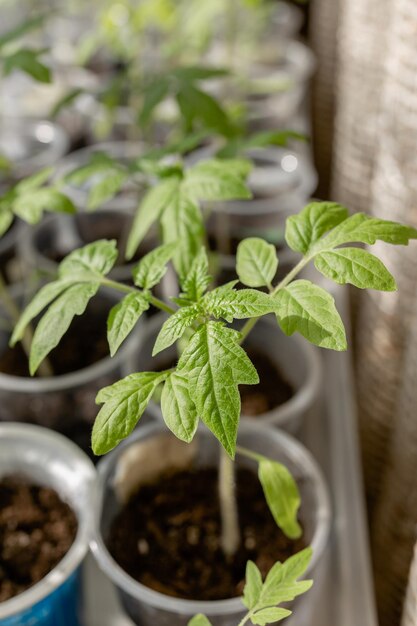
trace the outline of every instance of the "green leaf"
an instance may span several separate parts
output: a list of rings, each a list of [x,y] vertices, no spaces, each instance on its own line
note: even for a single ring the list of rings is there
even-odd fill
[[[183,82],[176,96],[180,110],[185,122],[186,131],[192,130],[195,120],[200,122],[207,128],[216,131],[225,136],[230,136],[233,132],[233,127],[231,121],[226,113],[217,100],[191,83]]]
[[[390,273],[382,262],[376,257],[370,253],[362,249],[345,247],[331,251],[326,251],[319,254],[315,259],[315,266],[322,274],[339,284],[344,284],[349,283],[361,289],[374,289],[384,291],[395,291],[397,287],[394,277]]]
[[[179,194],[180,179],[176,176],[162,180],[159,184],[148,191],[141,203],[136,213],[128,240],[127,245],[126,257],[128,260],[132,259],[139,245],[153,223],[158,220],[173,200],[175,201]]]
[[[59,265],[59,277],[73,276],[76,281],[81,276],[85,276],[85,280],[90,280],[107,275],[113,267],[118,257],[118,253],[115,240],[98,240],[94,242],[76,250],[69,254]]]
[[[341,205],[331,202],[314,202],[307,205],[298,215],[290,216],[286,222],[286,231],[285,236],[289,247],[298,252],[305,254],[309,251],[310,247],[322,237],[328,231],[345,221],[348,217],[348,210]]]
[[[95,454],[100,455],[107,453],[116,446],[131,433],[145,410],[157,386],[166,378],[167,374],[163,372],[142,372],[132,374],[114,384],[101,390],[97,396],[96,403],[105,403],[98,414],[94,424],[92,435],[92,447]]]
[[[254,608],[258,601],[260,596],[263,584],[261,574],[256,564],[251,561],[248,561],[246,567],[246,583],[244,588],[243,597],[243,602],[248,609]]]
[[[211,626],[211,623],[205,615],[201,614],[197,614],[188,622],[188,626]]]
[[[15,327],[10,341],[10,345],[13,346],[23,337],[24,331],[28,324],[36,317],[56,298],[72,284],[72,280],[67,278],[51,282],[43,286],[23,311]]]
[[[13,222],[14,218],[13,212],[10,210],[4,209],[0,209],[0,237],[7,232]]]
[[[186,66],[177,68],[171,73],[181,80],[193,82],[198,81],[214,78],[224,77],[230,75],[230,70],[226,68],[221,68],[198,66]]]
[[[297,485],[295,481],[286,467],[279,463],[263,457],[259,462],[259,477],[268,505],[277,524],[286,535],[290,538],[295,539],[301,536],[302,530],[297,521],[297,515],[301,501]]]
[[[252,623],[256,625],[263,626],[280,621],[285,618],[291,615],[292,611],[282,608],[272,607],[268,607],[258,611],[250,617]]]
[[[311,560],[312,552],[311,548],[307,548],[287,559],[284,563],[278,562],[272,567],[263,584],[258,568],[250,561],[247,566],[247,580],[243,600],[249,611],[248,616],[253,624],[260,624],[261,626],[278,621],[292,613],[285,609],[277,608],[276,605],[285,602],[290,602],[312,587],[312,580],[306,580],[297,582],[297,578],[304,574]]]
[[[205,295],[201,302],[201,304],[205,311],[217,318],[223,318],[229,322],[235,319],[245,319],[253,317],[259,317],[271,313],[275,313],[278,308],[276,297],[257,290],[249,289],[242,289],[238,290],[217,288],[211,291]]]
[[[197,414],[195,405],[191,399],[186,379],[174,372],[167,378],[162,391],[161,402],[161,406],[162,414],[167,425],[177,438],[188,443],[192,441],[198,426],[199,419]]]
[[[14,53],[7,56],[3,59],[3,70],[5,75],[9,75],[13,70],[20,70],[26,73],[39,82],[46,83],[51,83],[51,73],[49,68],[38,59],[38,56],[44,52],[44,50],[34,50],[26,48],[22,48]]]
[[[177,245],[173,258],[174,266],[181,280],[186,276],[191,266],[194,259],[199,252],[203,243],[204,233],[204,226],[202,216],[198,205],[191,199],[185,195],[180,188],[179,193],[172,197],[170,203],[163,214],[161,224],[162,222],[163,239],[165,243],[176,241]]]
[[[85,93],[85,89],[77,87],[70,90],[61,97],[54,105],[50,112],[50,117],[53,119],[57,117],[64,109],[72,104],[81,94]]]
[[[177,244],[174,242],[169,244],[163,245],[156,248],[144,256],[133,270],[134,284],[144,289],[150,289],[159,283],[167,271],[167,265],[174,253]]]
[[[379,241],[395,245],[407,245],[411,239],[417,239],[417,229],[394,222],[371,217],[363,213],[356,213],[337,226],[323,239],[316,244],[312,251],[316,254],[321,251],[331,249],[337,246],[349,243],[361,243],[372,245]]]
[[[110,351],[110,355],[114,356],[120,346],[133,329],[141,316],[149,307],[149,299],[145,294],[138,292],[132,292],[126,296],[117,304],[111,310],[107,322],[107,334]]]
[[[53,172],[53,167],[46,167],[16,184],[15,189],[19,195],[25,192],[32,190],[37,189],[43,185],[49,179]]]
[[[278,562],[272,567],[265,580],[259,601],[261,606],[273,605],[294,600],[297,596],[302,594],[312,587],[312,580],[305,580],[296,582],[306,571],[311,561],[312,555],[312,547],[308,547],[292,556],[283,563]]]
[[[275,246],[262,239],[253,237],[245,239],[239,243],[237,250],[237,263],[236,268],[240,281],[244,284],[250,287],[255,287],[270,286],[278,268],[278,260]]]
[[[94,210],[112,198],[118,193],[128,177],[128,172],[118,168],[114,168],[107,171],[105,176],[90,189],[88,197],[87,208],[89,210]]]
[[[0,48],[7,44],[15,40],[20,38],[28,32],[38,29],[44,22],[47,16],[46,14],[42,14],[25,20],[12,29],[3,34],[0,38]]]
[[[250,167],[246,161],[234,160],[226,161],[214,160],[202,161],[186,172],[186,176],[184,181],[183,186],[189,196],[197,200],[215,201],[241,199],[248,199],[252,197],[251,193],[245,182],[245,178]]]
[[[225,327],[221,322],[210,322],[203,325],[195,332],[180,359],[177,369],[178,373],[187,379],[190,396],[195,404],[199,416],[218,439],[232,459],[235,454],[237,431],[240,414],[240,395],[238,389],[238,384],[255,384],[260,380],[254,367],[246,353],[239,344],[240,334],[233,330]]]
[[[120,164],[107,154],[98,150],[92,154],[89,162],[73,170],[66,175],[64,180],[67,182],[77,186],[83,185],[95,176],[100,175],[104,177],[108,172],[121,167]]]
[[[53,188],[41,188],[37,189],[27,188],[23,193],[19,193],[13,205],[14,213],[30,224],[34,224],[40,221],[44,211],[61,212],[73,214],[76,210],[71,200],[65,195]]]
[[[98,284],[88,284],[82,284],[72,285],[61,294],[49,307],[47,311],[40,321],[35,331],[32,344],[29,363],[31,376],[35,373],[41,363],[44,359],[59,343],[62,337],[68,329],[75,315],[83,315],[90,300],[97,292],[99,288]]]
[[[169,92],[169,81],[160,76],[156,80],[152,81],[145,89],[143,105],[142,106],[139,117],[139,123],[141,127],[146,127],[149,123],[156,107],[165,99]]]
[[[323,289],[306,280],[296,280],[281,290],[274,296],[278,306],[276,313],[279,325],[285,334],[291,335],[295,332],[299,332],[310,342],[321,347],[340,351],[346,349],[347,345],[343,323],[335,307],[334,298]]]
[[[185,306],[179,309],[165,321],[158,335],[154,346],[152,355],[154,356],[174,343],[181,338],[185,331],[202,313],[201,307],[197,304],[190,306]]]
[[[212,278],[208,272],[209,266],[206,250],[203,246],[192,262],[190,270],[181,286],[183,291],[182,296],[193,302],[198,302],[203,296],[211,282]]]
[[[228,142],[216,155],[220,158],[228,158],[241,155],[246,151],[255,148],[259,148],[271,146],[287,146],[290,140],[306,141],[306,136],[296,131],[288,130],[272,130],[270,131],[264,131],[256,133],[248,137],[237,137]]]

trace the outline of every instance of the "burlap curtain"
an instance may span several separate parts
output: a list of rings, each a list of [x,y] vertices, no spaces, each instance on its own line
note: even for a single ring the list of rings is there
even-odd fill
[[[404,609],[401,626],[417,626],[417,543],[414,550],[414,556],[410,572],[407,594]]]
[[[335,112],[334,121],[328,118],[326,127],[333,137],[325,136],[325,145],[332,143],[331,196],[355,210],[366,211],[387,219],[395,219],[417,225],[417,0],[338,0],[339,5],[332,35],[334,58],[330,65],[333,75],[326,74],[326,84],[334,86],[332,105]],[[416,538],[417,503],[417,254],[415,245],[408,248],[383,248],[383,259],[397,279],[399,290],[394,294],[364,293],[361,298],[357,327],[357,379],[359,395],[360,423],[381,625],[388,626],[399,624],[413,544]],[[329,49],[328,27],[319,17],[334,12],[334,0],[312,0],[314,47],[322,47],[319,57]],[[319,73],[314,100],[316,121],[332,115],[318,97],[323,80]],[[320,143],[321,133],[316,131],[315,140]],[[321,176],[329,177],[328,171],[321,171]]]

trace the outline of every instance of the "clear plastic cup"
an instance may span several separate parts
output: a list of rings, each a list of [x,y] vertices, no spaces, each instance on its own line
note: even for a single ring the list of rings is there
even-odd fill
[[[69,504],[76,514],[78,522],[78,531],[73,544],[65,556],[51,572],[37,584],[15,597],[0,604],[0,626],[82,626],[82,602],[80,568],[88,549],[92,523],[93,511],[91,505],[94,496],[95,482],[95,470],[91,462],[80,449],[64,437],[49,430],[34,425],[2,423],[0,427],[0,476],[18,474],[27,477],[29,481],[55,489],[63,500]]]
[[[91,455],[90,437],[92,425],[99,409],[95,403],[95,396],[101,388],[115,382],[133,371],[135,351],[140,350],[143,334],[144,326],[140,322],[113,358],[107,356],[93,364],[71,373],[49,377],[40,377],[18,376],[0,372],[0,422],[27,422],[57,430],[68,436]],[[108,310],[119,301],[120,295],[104,290],[90,301],[89,308],[92,315],[99,312],[101,320],[103,308]],[[0,355],[8,346],[9,334],[4,331],[0,331]],[[23,294],[20,289],[16,302],[22,301]]]
[[[98,485],[93,536],[91,547],[99,566],[117,587],[125,610],[134,622],[143,626],[186,626],[190,618],[197,613],[204,613],[214,626],[237,626],[245,611],[240,598],[209,602],[193,601],[171,597],[148,588],[130,577],[116,562],[107,549],[105,542],[112,521],[121,507],[115,488],[115,477],[126,454],[132,455],[135,444],[153,439],[167,431],[162,425],[150,424],[139,428],[122,444],[102,460],[98,466]],[[267,426],[245,422],[241,424],[239,432],[239,444],[283,463],[287,466],[299,482],[302,501],[300,516],[304,526],[305,540],[313,549],[313,558],[306,575],[314,577],[320,568],[320,560],[325,550],[330,528],[331,514],[328,490],[318,465],[309,452],[289,435]],[[205,429],[199,429],[196,439],[197,447],[194,454],[194,465],[198,467],[212,466],[218,463],[219,445],[213,435]],[[238,455],[237,465],[244,465],[256,471],[256,463]],[[298,600],[304,611],[309,599],[308,594]],[[141,468],[137,466],[139,482]]]

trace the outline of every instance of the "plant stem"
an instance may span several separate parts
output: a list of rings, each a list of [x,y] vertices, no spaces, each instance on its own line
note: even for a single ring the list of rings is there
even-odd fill
[[[158,298],[152,295],[150,301],[152,305],[169,314],[173,314],[177,311],[175,309]]]
[[[244,626],[249,619],[251,618],[252,614],[251,612],[248,612],[242,619],[239,623],[238,626]]]
[[[237,502],[235,486],[234,465],[233,461],[228,455],[222,447],[220,447],[219,481],[218,483],[221,518],[221,546],[223,551],[227,558],[232,557],[236,552],[241,542],[238,518]]]
[[[20,317],[20,312],[5,283],[0,272],[0,299],[2,300],[4,307],[14,324],[16,324]],[[21,341],[22,346],[28,358],[29,358],[33,337],[33,330],[28,326],[25,331]],[[38,369],[39,376],[48,377],[53,376],[53,371],[49,361],[45,359],[40,365]]]
[[[284,278],[271,292],[271,295],[274,295],[289,284],[308,263],[311,259],[308,257],[303,257],[299,262]],[[260,318],[250,318],[243,326],[241,331],[241,339],[240,343],[243,343],[246,338],[251,331],[254,327]]]
[[[141,291],[133,287],[129,286],[107,278],[101,278],[101,285],[109,287],[125,293],[139,292]],[[173,314],[177,311],[175,309],[158,298],[150,294],[150,303],[157,308],[169,314]]]

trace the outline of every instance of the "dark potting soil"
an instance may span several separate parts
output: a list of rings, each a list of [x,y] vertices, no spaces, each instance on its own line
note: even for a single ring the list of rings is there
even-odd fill
[[[258,372],[260,381],[257,385],[243,385],[239,386],[241,398],[241,413],[247,416],[256,416],[270,411],[278,407],[291,399],[294,394],[294,390],[283,374],[275,365],[268,356],[258,350],[249,349],[248,354],[255,367]]]
[[[239,469],[237,473],[237,492],[242,543],[237,553],[230,561],[226,559],[220,545],[220,515],[217,491],[217,470],[212,468],[165,474],[156,483],[142,487],[113,521],[107,541],[108,548],[119,565],[131,576],[148,587],[171,596],[197,600],[217,600],[240,596],[244,585],[246,562],[250,559],[256,563],[264,576],[278,559],[282,561],[304,547],[303,539],[290,540],[279,530],[267,506],[263,492],[256,474],[247,469]]]
[[[53,489],[30,484],[20,477],[6,477],[0,480],[0,603],[21,593],[45,577],[63,558],[73,543],[76,535],[78,526],[76,516],[70,507],[64,503]]]
[[[94,314],[88,309],[82,317],[75,317],[68,331],[64,336],[58,347],[53,350],[48,357],[55,375],[62,375],[80,370],[108,356],[108,345],[106,335],[106,324],[108,308],[104,307],[103,311],[95,309]],[[25,377],[29,376],[28,359],[19,343],[15,348],[7,348],[0,356],[0,371],[7,374]]]

